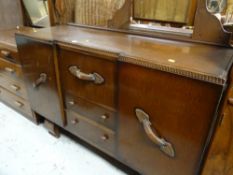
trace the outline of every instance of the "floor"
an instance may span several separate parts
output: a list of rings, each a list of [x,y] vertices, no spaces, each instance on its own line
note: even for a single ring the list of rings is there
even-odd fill
[[[37,126],[26,119],[11,109],[0,103],[0,175],[76,175],[126,175],[126,174],[112,165],[104,159],[98,156],[64,135],[57,139],[50,135],[48,133],[42,125]]]

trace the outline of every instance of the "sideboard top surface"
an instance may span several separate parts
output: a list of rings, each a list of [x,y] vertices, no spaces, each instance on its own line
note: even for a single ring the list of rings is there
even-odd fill
[[[17,51],[17,47],[15,39],[15,35],[16,33],[29,32],[38,31],[33,28],[27,27],[16,27],[18,28],[14,27],[16,28],[6,29],[0,29],[0,48],[5,48],[10,49],[16,51]]]
[[[50,41],[54,42],[61,46],[63,46],[80,49],[90,52],[94,52],[99,54],[111,56],[111,55],[120,61],[139,65],[154,69],[172,73],[208,82],[223,85],[226,83],[228,74],[232,63],[233,50],[229,48],[193,43],[153,38],[108,31],[72,26],[65,25],[63,26],[58,26],[50,28],[41,29],[37,31],[29,31],[22,32],[22,34],[39,40]]]

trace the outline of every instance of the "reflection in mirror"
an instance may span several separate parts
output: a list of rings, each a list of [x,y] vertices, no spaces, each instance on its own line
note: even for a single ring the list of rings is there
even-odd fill
[[[214,14],[224,25],[225,26],[232,26],[233,24],[233,0],[207,0],[207,7],[210,13]]]
[[[134,0],[133,3],[133,18],[135,19],[156,21],[176,23],[180,24],[189,25],[193,25],[193,20],[195,12],[196,4],[196,0],[179,0],[175,1],[165,0]]]
[[[190,36],[192,34],[192,30],[193,26],[195,13],[197,4],[197,0],[178,0],[174,1],[166,0],[134,0],[132,7],[133,14],[132,15],[132,21],[130,27],[131,29],[148,30],[152,31],[154,30],[164,32],[186,35]]]
[[[50,24],[48,12],[48,5],[47,0],[23,0],[23,3],[30,18],[31,22],[33,26],[43,27],[47,27],[51,25]]]
[[[108,27],[109,25],[109,21],[112,20],[116,12],[120,9],[121,9],[125,2],[125,0],[76,0],[75,11],[75,23],[87,25],[103,27]]]
[[[73,0],[75,5],[74,11],[75,17],[73,21],[74,23],[79,24],[102,27],[118,28],[123,29],[140,30],[152,32],[156,30],[157,31],[166,31],[178,33],[184,33],[190,36],[192,33],[192,28],[194,21],[195,12],[196,10],[197,0],[178,0],[174,1],[166,0]],[[63,0],[56,0],[57,5],[59,1]],[[66,2],[71,0],[64,0]]]

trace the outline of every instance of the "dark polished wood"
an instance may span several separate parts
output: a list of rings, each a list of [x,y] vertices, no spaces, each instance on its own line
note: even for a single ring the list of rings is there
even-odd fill
[[[59,54],[59,69],[61,73],[61,79],[63,91],[65,94],[68,93],[73,94],[78,97],[84,98],[89,101],[96,104],[107,108],[111,110],[115,110],[116,106],[115,96],[116,92],[116,76],[117,66],[116,62],[102,59],[97,57],[82,53],[69,51],[64,49],[59,49],[58,56]],[[75,66],[79,69],[86,74],[97,73],[104,78],[104,82],[100,84],[97,84],[91,81],[81,80],[79,79],[70,72],[69,69],[71,66]]]
[[[13,52],[9,49],[8,48],[4,48],[0,46],[0,58],[3,58],[12,62],[14,62],[18,63],[19,62],[18,59],[19,61],[18,57],[18,53],[13,51]]]
[[[0,58],[0,73],[5,74],[13,78],[18,79],[22,78],[22,73],[21,66],[15,64],[7,60]]]
[[[216,126],[216,131],[212,140],[211,146],[208,152],[208,157],[203,170],[202,175],[229,175],[233,174],[233,136],[232,138],[233,130],[233,71],[232,71],[229,78],[229,85],[224,98],[222,108],[218,122]]]
[[[64,128],[66,129],[77,136],[89,143],[95,146],[104,152],[113,156],[117,155],[116,154],[115,150],[116,144],[116,136],[115,132],[104,127],[91,120],[90,120],[83,116],[71,111],[68,110],[66,111],[67,115],[67,126]]]
[[[19,34],[25,32],[36,32],[38,29],[33,28],[29,27],[25,27],[21,26],[19,27],[14,27],[9,29],[5,29],[0,31],[0,49],[3,50],[9,51],[11,54],[10,56],[18,63],[19,63],[18,60],[17,51],[17,47],[15,39],[15,34],[17,33]],[[2,57],[2,54],[1,55]]]
[[[147,175],[159,174],[164,175],[195,175],[201,172],[218,117],[219,107],[223,92],[228,84],[228,78],[232,63],[232,49],[207,45],[150,38],[78,27],[60,26],[33,32],[24,32],[16,36],[25,79],[33,110],[51,121],[61,125],[58,121],[67,121],[65,129],[141,173]],[[101,121],[102,113],[110,116],[109,124]],[[136,115],[136,109],[140,109],[145,112],[144,117]],[[63,111],[63,103],[65,104],[66,118],[62,115]],[[97,79],[96,73],[102,77]],[[149,116],[149,122],[145,118]]]
[[[23,80],[22,69],[21,65],[19,63],[19,59],[18,52],[15,40],[15,33],[19,33],[22,31],[33,31],[33,28],[21,27],[14,28],[0,31],[0,85],[2,90],[1,97],[1,101],[12,108],[24,115],[26,118],[37,124],[39,123],[39,116],[36,115],[31,109],[30,104],[28,100],[28,96],[25,85]]]
[[[57,138],[61,137],[60,136],[60,131],[58,126],[51,122],[47,120],[45,120],[44,123],[45,128],[46,128],[51,135]]]
[[[1,87],[0,88],[0,98],[1,100],[9,105],[18,111],[28,116],[33,117],[32,111],[30,107],[30,104],[22,98],[19,97],[9,92],[5,89]]]
[[[9,76],[0,73],[0,85],[4,88],[13,93],[25,99],[28,99],[25,85],[23,84],[25,83],[21,81],[23,80],[19,80],[13,79]]]
[[[209,81],[220,84],[225,84],[227,79],[227,74],[232,63],[232,49],[223,47],[219,47],[202,44],[198,44],[187,42],[180,42],[172,40],[168,40],[155,38],[138,36],[114,32],[79,27],[65,26],[57,26],[52,28],[42,29],[37,32],[24,32],[24,34],[33,38],[48,41],[53,41],[60,45],[67,45],[74,48],[97,54],[103,55],[120,56],[116,59],[122,62],[127,62],[147,67],[193,78],[205,81]]]
[[[30,103],[33,110],[37,113],[45,117],[51,121],[59,125],[63,125],[64,123],[63,113],[62,109],[60,105],[60,97],[59,99],[57,84],[55,72],[54,53],[54,48],[52,43],[47,42],[47,43],[43,42],[35,41],[29,38],[17,36],[16,38],[18,46],[19,54],[23,68],[24,78],[29,98]],[[45,80],[40,82],[41,78],[41,74],[46,76]]]
[[[211,84],[201,82],[157,71],[146,69],[128,64],[120,64],[119,97],[119,125],[118,134],[119,140],[118,144],[119,155],[121,160],[141,173],[151,175],[155,172],[162,175],[193,175],[197,173],[202,160],[202,155],[204,150],[211,126],[215,120],[215,113],[218,108],[219,99],[222,93],[223,87]],[[158,131],[160,135],[173,144],[175,151],[175,157],[171,158],[162,153],[159,149],[147,136],[141,124],[134,113],[136,108],[140,108],[150,115],[151,126]]]
[[[110,128],[108,129],[116,130],[117,120],[116,115],[116,111],[112,111],[110,110],[89,102],[85,99],[71,95],[66,93],[65,95],[66,107],[68,109],[76,112],[98,123],[104,126]]]

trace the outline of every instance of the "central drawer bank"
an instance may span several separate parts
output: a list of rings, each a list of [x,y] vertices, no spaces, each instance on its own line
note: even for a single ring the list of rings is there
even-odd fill
[[[25,82],[32,109],[49,120],[101,150],[126,165],[145,175],[191,175],[200,174],[202,169],[213,133],[218,120],[222,97],[229,83],[230,70],[232,63],[233,50],[221,47],[143,37],[80,27],[64,26],[60,26],[46,29],[42,29],[37,32],[28,32],[16,35],[16,39]]]

